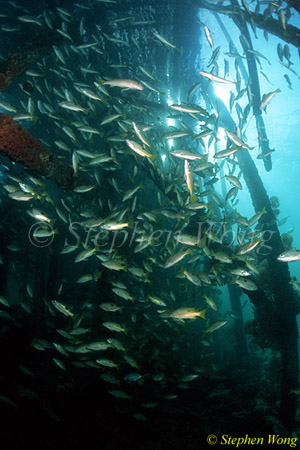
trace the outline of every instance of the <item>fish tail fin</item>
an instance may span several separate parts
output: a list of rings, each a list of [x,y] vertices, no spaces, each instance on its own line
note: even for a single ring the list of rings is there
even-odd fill
[[[96,270],[93,275],[93,280],[96,281],[100,279],[102,275],[102,271],[98,271]]]
[[[206,244],[206,236],[203,236],[203,239],[202,237],[199,243],[200,248],[204,248]]]
[[[117,159],[115,155],[114,154],[111,158],[113,162],[117,165],[120,170],[122,166],[121,164]]]
[[[205,320],[206,320],[206,316],[207,308],[205,309],[200,312],[201,314],[198,316],[200,317]]]
[[[45,196],[40,195],[36,194],[34,194],[33,197],[33,199],[38,200],[43,204],[44,204],[45,200]]]
[[[198,197],[194,194],[191,194],[191,203],[193,203],[197,201],[198,201]]]
[[[133,229],[133,227],[135,222],[134,222],[133,218],[131,218],[128,223],[128,228]]]

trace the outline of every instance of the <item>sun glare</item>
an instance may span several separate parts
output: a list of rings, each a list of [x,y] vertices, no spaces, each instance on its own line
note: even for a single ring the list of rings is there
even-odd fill
[[[218,97],[225,103],[229,102],[230,98],[230,86],[227,85],[215,84],[214,88],[216,96]]]

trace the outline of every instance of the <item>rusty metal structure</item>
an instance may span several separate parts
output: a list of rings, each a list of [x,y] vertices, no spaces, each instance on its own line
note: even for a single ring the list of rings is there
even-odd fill
[[[53,181],[58,185],[62,187],[69,188],[73,187],[73,172],[72,168],[62,162],[53,154],[40,142],[29,133],[21,127],[21,125],[15,122],[12,117],[3,113],[0,116],[0,153],[15,162],[20,163]]]
[[[33,62],[34,62],[46,53],[50,43],[49,40],[42,36],[41,36],[27,43],[23,46],[15,53],[5,60],[0,62],[0,93],[4,90],[21,74],[31,66]]]
[[[62,162],[41,143],[25,130],[8,115],[4,113],[0,115],[0,154],[7,157],[12,161],[20,163],[53,181],[58,185],[62,187],[72,189],[74,186],[73,169]],[[12,55],[4,61],[0,62],[0,92],[4,91],[10,84],[33,64],[37,60],[49,52],[49,48],[56,42],[57,38],[53,34],[47,37],[41,35],[31,41],[28,42]]]

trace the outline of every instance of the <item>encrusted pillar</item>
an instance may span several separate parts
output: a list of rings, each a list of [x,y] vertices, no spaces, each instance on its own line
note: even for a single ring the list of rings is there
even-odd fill
[[[19,162],[25,166],[32,169],[41,175],[55,182],[57,185],[68,188],[73,188],[74,184],[73,169],[61,161],[54,155],[40,142],[25,130],[8,115],[4,113],[0,115],[0,153],[15,162]]]

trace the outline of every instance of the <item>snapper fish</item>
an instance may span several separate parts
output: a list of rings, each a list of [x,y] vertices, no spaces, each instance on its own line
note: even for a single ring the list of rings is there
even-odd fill
[[[190,249],[185,251],[180,251],[169,257],[165,264],[164,268],[168,268],[171,267],[181,261],[186,255],[191,254],[191,250]]]
[[[206,329],[204,330],[205,334],[210,334],[215,331],[227,324],[227,321],[225,320],[220,320],[215,322]]]
[[[205,317],[207,309],[201,310],[203,311],[197,311],[195,308],[183,307],[170,312],[163,312],[160,316],[165,318],[182,319],[195,319],[196,317],[200,317],[206,321],[206,317]]]
[[[277,260],[283,262],[292,262],[300,260],[300,250],[298,249],[294,250],[289,250],[282,253],[277,257]]]
[[[207,111],[200,107],[191,105],[179,104],[178,105],[172,104],[174,105],[169,105],[170,108],[180,112],[184,112],[192,114],[200,113],[206,115],[208,115]]]
[[[52,303],[55,308],[60,312],[66,316],[69,317],[73,317],[74,315],[66,306],[59,302],[55,300],[52,300]]]
[[[196,195],[194,194],[193,175],[192,169],[191,168],[188,162],[188,160],[185,160],[184,165],[184,171],[185,179],[187,186],[187,188],[190,194],[191,202],[192,203],[196,202],[198,199]]]
[[[120,311],[121,313],[124,307],[125,306],[119,306],[111,302],[103,302],[105,303],[101,303],[99,306],[101,309],[107,312],[117,312]]]
[[[124,89],[128,89],[143,90],[144,88],[142,84],[136,81],[129,79],[111,79],[113,80],[102,81],[104,80],[99,80],[102,85],[108,85],[111,87],[119,87]]]
[[[183,50],[178,48],[156,32],[153,32],[153,35],[163,44],[167,47],[168,47],[172,48],[176,50],[181,54],[182,54]]]
[[[260,106],[260,110],[265,110],[266,108],[269,104],[276,94],[281,92],[280,88],[277,89],[267,94],[263,95],[263,97]]]
[[[156,155],[154,155],[149,152],[138,143],[137,142],[132,140],[126,139],[126,143],[134,152],[143,157],[147,157],[153,160],[154,158],[155,160]]]
[[[255,147],[251,147],[246,144],[238,135],[228,130],[225,130],[225,132],[230,141],[237,145],[239,147],[244,148],[248,150],[251,150]]]
[[[251,280],[246,278],[240,277],[236,279],[235,283],[237,284],[243,289],[251,291],[255,291],[259,289],[258,288],[254,281]]]
[[[200,160],[204,158],[204,155],[199,155],[189,151],[190,150],[179,149],[175,149],[169,152],[169,153],[175,157],[188,160],[192,160],[192,161],[196,160]]]
[[[236,82],[228,80],[225,79],[208,72],[200,71],[199,73],[204,77],[210,79],[212,81],[219,82],[227,84],[236,84]]]
[[[106,322],[102,323],[103,326],[111,331],[120,332],[126,333],[126,332],[125,328],[121,325],[115,322]]]

